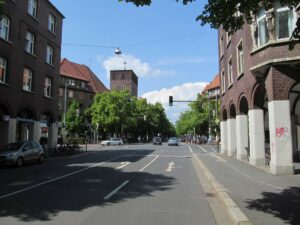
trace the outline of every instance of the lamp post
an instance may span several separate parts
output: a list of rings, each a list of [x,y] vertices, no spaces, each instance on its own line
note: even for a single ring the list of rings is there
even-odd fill
[[[64,124],[63,124],[65,128],[66,124],[66,119],[67,105],[67,89],[68,85],[69,85],[67,81],[65,81],[64,86]],[[71,85],[74,86],[73,82]]]

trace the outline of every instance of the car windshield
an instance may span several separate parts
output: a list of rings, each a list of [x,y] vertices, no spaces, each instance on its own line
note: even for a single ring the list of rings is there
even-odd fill
[[[11,143],[4,146],[0,149],[0,151],[16,151],[20,149],[20,148],[23,144],[23,142],[20,142],[16,143]]]
[[[170,140],[177,140],[177,138],[175,137],[171,137]]]

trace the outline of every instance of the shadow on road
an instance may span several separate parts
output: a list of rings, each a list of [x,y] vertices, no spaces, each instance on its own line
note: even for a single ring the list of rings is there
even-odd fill
[[[69,212],[81,212],[88,208],[97,206],[102,207],[113,204],[144,196],[152,196],[153,192],[172,189],[172,185],[176,182],[175,178],[166,176],[161,174],[154,174],[143,172],[119,170],[108,166],[104,165],[94,167],[82,172],[55,181],[38,187],[0,200],[0,218],[11,216],[23,222],[44,221],[51,221],[57,216],[70,215]],[[98,154],[93,157],[89,157],[89,161],[82,158],[72,161],[73,164],[70,168],[71,159],[61,160],[54,162],[50,161],[44,165],[34,166],[28,166],[24,168],[14,170],[2,170],[1,173],[5,171],[9,173],[5,177],[11,174],[16,174],[20,173],[19,177],[16,175],[16,179],[20,178],[24,173],[23,169],[25,169],[26,174],[33,172],[27,179],[34,177],[34,171],[39,177],[43,171],[45,176],[54,178],[59,175],[57,171],[64,171],[64,174],[86,168],[86,163],[99,163]],[[136,162],[153,152],[148,150],[141,151],[123,150],[117,150],[112,154],[106,156],[104,152],[99,154],[104,154],[102,160],[110,159],[117,155],[125,155],[109,162],[123,162],[127,157],[130,162]],[[108,200],[104,200],[104,197],[127,180],[131,181],[117,193]],[[17,189],[25,188],[21,186]],[[1,178],[3,174],[0,174],[0,180]],[[130,155],[134,157],[128,157]]]
[[[247,208],[255,210],[264,212],[268,214],[271,214],[283,220],[287,224],[296,225],[300,225],[300,215],[299,211],[300,207],[300,187],[291,187],[284,190],[280,193],[264,192],[262,193],[263,197],[261,199],[253,200],[247,200],[248,205]]]

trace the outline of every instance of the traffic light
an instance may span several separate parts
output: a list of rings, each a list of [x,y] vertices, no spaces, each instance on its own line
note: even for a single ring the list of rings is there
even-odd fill
[[[169,106],[173,106],[173,96],[169,96]]]

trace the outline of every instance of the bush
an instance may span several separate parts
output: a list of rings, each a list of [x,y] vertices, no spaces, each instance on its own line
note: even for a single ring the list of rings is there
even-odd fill
[[[66,141],[67,144],[77,145],[80,144],[85,144],[85,138],[83,137],[73,137],[71,138],[67,138]]]

